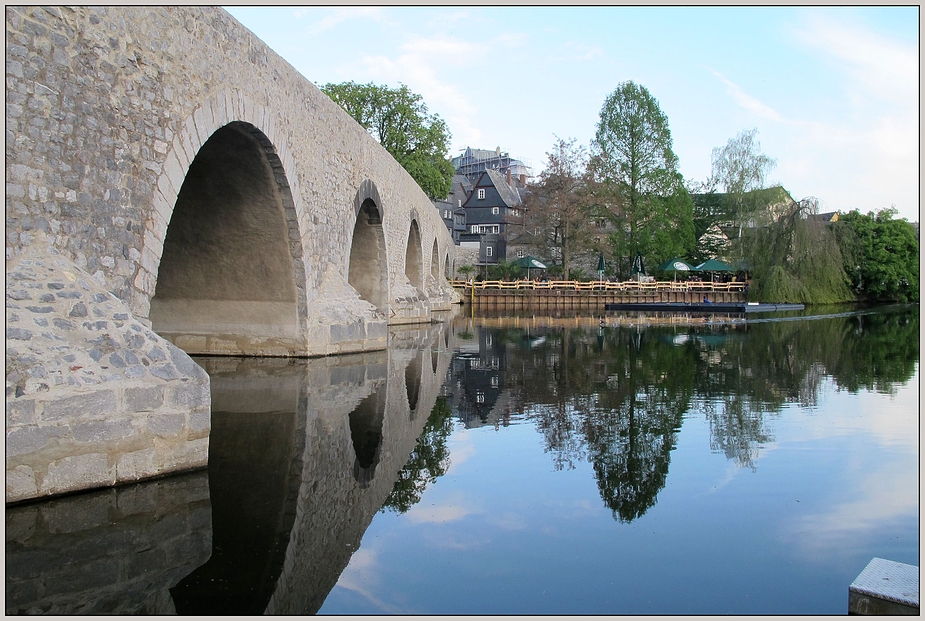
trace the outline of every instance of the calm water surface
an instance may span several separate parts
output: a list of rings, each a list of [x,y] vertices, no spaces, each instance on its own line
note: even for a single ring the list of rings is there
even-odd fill
[[[131,612],[198,614],[391,614],[845,614],[848,586],[873,556],[919,565],[919,319],[918,306],[839,312],[827,309],[728,323],[684,325],[612,318],[602,327],[595,318],[453,317],[441,324],[393,331],[387,352],[305,361],[202,358],[213,380],[213,416],[209,471],[6,509],[6,610],[8,614]]]

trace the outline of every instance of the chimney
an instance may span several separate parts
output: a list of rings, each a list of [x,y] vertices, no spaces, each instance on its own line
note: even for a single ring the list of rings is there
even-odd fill
[[[509,167],[506,172],[506,180],[509,185],[512,183],[512,179],[511,170]]]
[[[521,185],[525,187],[526,185],[526,176],[525,174],[521,174],[520,173],[519,178]]]

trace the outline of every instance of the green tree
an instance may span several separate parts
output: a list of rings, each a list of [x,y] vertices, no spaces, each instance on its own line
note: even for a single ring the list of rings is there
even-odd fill
[[[897,213],[894,207],[864,215],[855,210],[841,216],[834,226],[845,262],[844,269],[859,296],[878,300],[919,301],[919,244],[914,227],[906,219],[894,220]]]
[[[451,135],[445,122],[438,115],[430,113],[421,96],[412,92],[404,84],[394,89],[372,83],[360,84],[347,82],[338,84],[328,83],[321,87],[322,91],[343,108],[387,150],[405,169],[432,200],[444,199],[450,192],[454,168],[447,156]]]
[[[615,256],[631,259],[640,253],[651,264],[675,255],[686,256],[695,246],[692,203],[678,170],[678,159],[672,150],[672,140],[667,118],[654,98],[645,87],[629,81],[620,84],[605,100],[592,144],[591,170],[594,181],[594,195],[598,202],[608,207],[601,209],[615,215],[616,231],[610,236]]]
[[[743,130],[734,138],[729,139],[726,146],[714,148],[712,154],[712,178],[708,183],[714,186],[722,186],[727,195],[725,215],[736,223],[741,237],[742,228],[748,224],[764,206],[759,200],[760,196],[752,191],[762,189],[767,175],[776,165],[776,160],[760,152],[760,143],[757,139],[758,129]]]
[[[848,286],[848,280],[843,267],[844,262],[838,241],[828,224],[813,217],[818,214],[818,201],[811,197],[792,204],[773,222],[766,226],[750,228],[740,241],[751,267],[753,299],[767,302],[798,302],[814,304],[826,304],[850,301],[854,298]]]
[[[561,262],[563,278],[568,279],[573,260],[577,255],[588,254],[592,228],[588,212],[586,183],[587,155],[585,148],[577,145],[574,138],[567,140],[557,137],[552,150],[546,154],[548,158],[546,166],[527,198],[527,209],[530,227],[541,232],[536,241],[539,251],[545,257],[556,257]]]

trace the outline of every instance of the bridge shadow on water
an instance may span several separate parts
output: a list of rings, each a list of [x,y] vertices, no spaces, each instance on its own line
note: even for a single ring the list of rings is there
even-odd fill
[[[210,373],[212,390],[212,422],[208,470],[153,481],[11,507],[6,511],[7,559],[6,613],[11,614],[264,614],[311,614],[318,610],[358,547],[366,529],[389,496],[428,418],[414,413],[432,409],[450,362],[442,324],[393,329],[387,351],[311,359],[202,357],[196,361]]]

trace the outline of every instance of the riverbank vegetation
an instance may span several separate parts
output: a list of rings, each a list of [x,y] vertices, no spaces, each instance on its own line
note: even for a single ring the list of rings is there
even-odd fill
[[[740,276],[748,277],[751,301],[821,304],[860,301],[919,301],[919,242],[917,229],[906,220],[897,220],[895,208],[868,213],[820,213],[821,201],[811,196],[796,201],[780,183],[767,183],[777,161],[762,152],[757,129],[743,130],[711,153],[711,175],[706,181],[681,180],[667,119],[654,96],[643,86],[624,81],[603,102],[596,133],[587,151],[573,140],[556,139],[546,170],[530,188],[524,229],[534,232],[531,251],[550,265],[549,273],[567,278],[598,277],[593,266],[604,259],[606,276],[624,280],[674,258],[686,259],[693,266],[714,258],[733,266]],[[492,270],[496,278],[515,276],[510,265],[501,263]],[[658,275],[677,279],[677,273]]]

